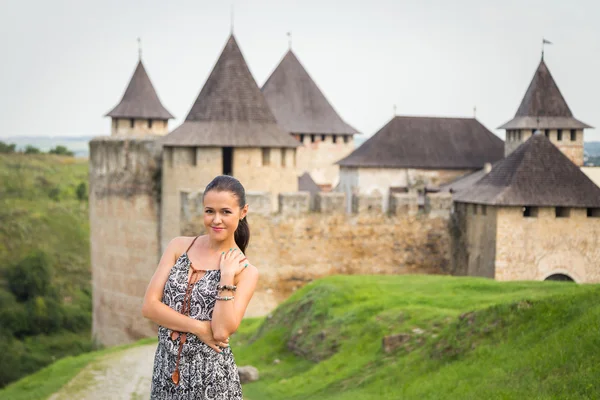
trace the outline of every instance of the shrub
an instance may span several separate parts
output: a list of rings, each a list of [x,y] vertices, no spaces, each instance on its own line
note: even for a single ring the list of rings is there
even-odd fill
[[[29,145],[27,145],[24,151],[25,154],[40,154],[41,152],[39,149],[33,146]]]
[[[7,271],[7,279],[9,287],[11,291],[19,301],[26,301],[49,293],[50,283],[53,273],[51,261],[47,254],[38,250],[34,250]]]

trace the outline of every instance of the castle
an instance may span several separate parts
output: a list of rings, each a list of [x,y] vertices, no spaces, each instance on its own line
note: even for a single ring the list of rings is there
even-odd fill
[[[557,273],[581,282],[598,281],[600,223],[597,189],[575,166],[565,167],[563,156],[546,138],[527,140],[532,113],[536,131],[546,129],[552,143],[559,142],[558,130],[568,138],[574,128],[576,137],[561,149],[576,164],[583,145],[583,123],[575,127],[575,119],[559,106],[564,123],[557,120],[555,109],[547,108],[538,91],[549,86],[543,70],[528,99],[540,102],[548,114],[538,119],[539,109],[521,106],[514,120],[506,125],[515,139],[504,143],[474,119],[396,117],[357,150],[352,137],[359,133],[339,116],[290,49],[261,89],[257,86],[235,38],[231,35],[183,123],[171,131],[167,126],[172,114],[163,106],[140,59],[121,101],[106,115],[112,118],[111,135],[94,138],[90,143],[90,218],[93,289],[93,336],[104,345],[115,345],[155,334],[155,326],[141,316],[140,307],[148,283],[166,244],[175,236],[202,234],[202,190],[215,175],[232,174],[245,185],[250,209],[251,244],[247,255],[261,271],[261,279],[246,316],[264,315],[304,283],[333,273],[372,274],[427,273],[480,275],[500,279],[543,279]],[[529,177],[531,168],[539,173],[547,159],[569,172],[558,176],[550,184],[561,186],[566,178],[574,184],[544,203],[517,196],[507,203],[495,197],[482,197],[477,185],[496,188],[501,181],[511,191],[513,181],[505,176],[509,171]],[[537,246],[529,235],[546,235],[545,229],[569,229],[569,235],[556,235],[541,244],[546,251],[535,257],[547,257],[536,273],[526,273],[532,257],[521,256]],[[501,246],[512,225],[520,227],[525,223],[517,218],[522,205],[537,213],[538,230],[523,228],[510,244]],[[555,205],[565,215],[564,225],[554,225],[546,220]],[[540,185],[531,187],[545,199],[544,180],[536,175]],[[585,192],[574,202],[566,195],[574,189]],[[562,260],[573,259],[575,253],[580,255],[576,270]],[[540,153],[541,160],[521,163]],[[517,140],[525,142],[519,149],[512,148]],[[560,255],[553,255],[552,247],[559,249]]]

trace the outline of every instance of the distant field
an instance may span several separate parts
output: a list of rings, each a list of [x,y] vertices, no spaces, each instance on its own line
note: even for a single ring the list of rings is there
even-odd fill
[[[45,136],[27,137],[14,136],[12,137],[0,137],[0,141],[7,143],[14,143],[17,145],[17,149],[22,150],[28,145],[31,145],[38,148],[44,152],[56,147],[58,145],[66,146],[70,150],[74,152],[76,157],[88,157],[89,151],[88,144],[93,136],[88,136],[70,137],[66,136],[62,137],[43,137]]]
[[[45,137],[41,136],[23,137],[0,137],[0,141],[17,144],[17,149],[23,149],[28,145],[32,145],[39,148],[46,153],[50,149],[60,145],[66,146],[69,150],[74,151],[77,157],[88,157],[89,152],[88,143],[94,136],[66,137]],[[586,142],[584,145],[584,150],[589,157],[600,157],[600,142]],[[368,138],[363,135],[357,135],[354,140],[356,148],[361,146]]]

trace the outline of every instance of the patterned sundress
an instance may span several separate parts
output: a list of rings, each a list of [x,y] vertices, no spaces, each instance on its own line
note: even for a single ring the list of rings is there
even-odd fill
[[[180,400],[187,399],[210,400],[243,400],[242,391],[237,368],[233,354],[228,346],[220,354],[198,339],[195,335],[188,333],[184,343],[179,364],[179,381],[177,386],[172,379],[172,374],[175,369],[181,334],[174,341],[171,336],[172,330],[159,325],[158,334],[158,345],[155,356],[151,392],[151,400]],[[192,291],[189,316],[199,320],[211,320],[217,296],[217,286],[220,280],[220,270],[209,270],[194,284]],[[191,264],[186,251],[177,260],[171,270],[164,289],[162,302],[177,311],[181,310],[188,282],[188,274]]]

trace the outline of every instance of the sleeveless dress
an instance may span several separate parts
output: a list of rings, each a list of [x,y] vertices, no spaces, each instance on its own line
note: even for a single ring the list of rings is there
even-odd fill
[[[237,368],[233,354],[228,346],[220,354],[198,339],[195,335],[188,333],[182,351],[179,366],[180,381],[176,386],[171,378],[176,362],[180,341],[180,336],[173,340],[171,336],[172,330],[159,325],[158,334],[158,345],[155,355],[151,389],[151,400],[181,400],[186,399],[209,400],[242,400],[242,390]],[[217,296],[217,286],[220,280],[220,270],[207,270],[203,276],[193,285],[189,317],[205,321],[211,320]],[[188,283],[188,273],[191,264],[186,251],[177,260],[171,270],[163,292],[163,303],[180,312]]]

